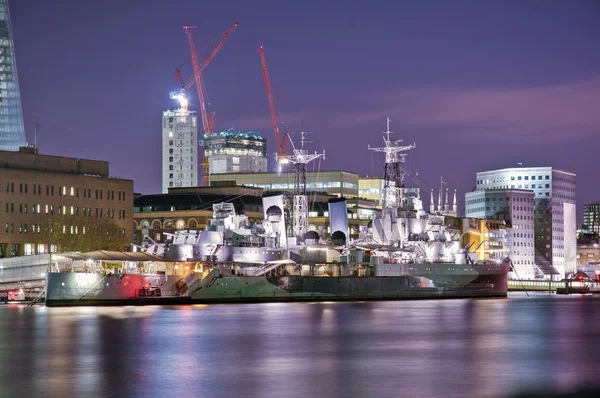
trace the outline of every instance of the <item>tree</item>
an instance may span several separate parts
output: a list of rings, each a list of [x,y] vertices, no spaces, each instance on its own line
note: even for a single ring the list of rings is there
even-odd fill
[[[97,250],[114,250],[118,251],[126,249],[130,244],[129,239],[123,233],[121,228],[112,220],[104,218],[100,218],[66,215],[58,215],[48,218],[46,224],[42,226],[39,236],[39,243],[56,245],[58,250],[63,252],[70,251],[76,251],[85,252]]]

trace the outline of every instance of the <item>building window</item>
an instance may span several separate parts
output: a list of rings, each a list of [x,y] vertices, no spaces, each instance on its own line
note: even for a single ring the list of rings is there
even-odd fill
[[[195,220],[191,220],[193,221],[190,221],[190,227],[191,229],[195,229],[197,226],[197,224]],[[8,229],[8,223],[7,225],[7,231]]]
[[[157,230],[160,229],[160,222],[156,221],[153,224],[153,229]]]

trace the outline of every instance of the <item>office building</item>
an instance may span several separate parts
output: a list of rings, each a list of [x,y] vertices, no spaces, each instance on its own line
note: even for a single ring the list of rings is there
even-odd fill
[[[459,220],[462,221],[462,229],[461,246],[468,247],[470,252],[474,252],[480,261],[487,260],[503,260],[508,255],[507,238],[507,223],[503,220],[488,218],[479,219],[473,218],[466,218],[460,219],[453,217],[449,217],[447,221],[449,224]]]
[[[133,181],[109,176],[109,162],[55,156],[39,155],[34,148],[21,148],[20,152],[0,151],[0,230],[0,257],[9,257],[48,253],[56,250],[47,242],[40,242],[40,232],[53,216],[63,215],[72,216],[73,222],[63,226],[63,233],[71,234],[84,233],[77,228],[79,217],[108,218],[119,226],[124,236],[133,237]]]
[[[600,238],[596,236],[591,234],[587,234],[582,236],[578,238],[577,243],[577,262],[578,268],[590,266],[596,266],[600,272]]]
[[[530,190],[516,189],[492,189],[471,191],[465,194],[465,214],[467,218],[488,219],[493,219],[505,222],[505,232],[507,252],[516,271],[514,277],[521,279],[534,279],[536,275],[535,260],[534,193]],[[546,270],[549,276],[557,273],[552,267]],[[489,244],[483,244],[484,249]]]
[[[533,191],[534,206],[535,262],[539,269],[548,269],[551,265],[563,276],[576,272],[576,174],[569,172],[555,169],[551,167],[519,167],[480,172],[476,175],[476,190],[499,189],[523,189]]]
[[[237,128],[230,128],[229,130],[204,137],[204,154],[208,158],[210,174],[233,173],[254,173],[267,172],[266,141],[259,132],[252,131],[248,132],[242,132]]]
[[[374,200],[377,204],[381,208],[384,189],[384,185],[385,181],[383,178],[375,177],[360,177],[358,183],[358,196],[365,199]]]
[[[589,233],[600,237],[600,201],[584,205],[583,219],[583,223],[585,230]]]
[[[167,193],[169,187],[192,187],[198,185],[198,130],[197,115],[195,111],[188,111],[187,103],[176,110],[172,111],[168,110],[163,112],[162,123],[162,192]]]
[[[233,173],[215,174],[211,175],[211,185],[221,185],[225,184],[238,185],[261,188],[266,191],[275,190],[293,192],[295,185],[295,173],[291,172],[264,172],[262,173]],[[343,196],[349,198],[358,196],[358,188],[359,178],[357,174],[340,170],[334,171],[306,171],[306,190],[313,193],[318,192],[336,196]]]
[[[7,151],[18,151],[20,147],[25,146],[26,142],[19,85],[10,17],[8,0],[0,0],[0,150]]]

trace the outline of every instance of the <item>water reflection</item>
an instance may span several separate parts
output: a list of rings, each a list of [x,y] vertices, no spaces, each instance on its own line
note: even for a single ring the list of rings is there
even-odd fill
[[[243,305],[216,305],[161,307],[59,308],[0,306],[0,396],[176,396],[318,396],[337,397],[360,396],[461,396],[495,397],[531,388],[540,388],[563,391],[600,383],[593,371],[599,368],[600,297],[573,297],[540,296],[495,300],[471,300]]]

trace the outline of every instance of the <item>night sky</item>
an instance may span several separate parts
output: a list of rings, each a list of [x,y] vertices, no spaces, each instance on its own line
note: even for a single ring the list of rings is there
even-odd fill
[[[161,189],[161,111],[175,106],[168,93],[178,88],[172,70],[180,65],[185,78],[192,73],[183,25],[197,25],[194,35],[198,51],[213,41],[235,21],[241,23],[204,73],[212,111],[216,112],[219,132],[232,126],[263,132],[268,139],[270,170],[275,145],[257,47],[264,45],[280,115],[290,133],[302,129],[314,132],[308,149],[328,152],[320,169],[342,169],[369,175],[381,175],[383,158],[367,150],[367,145],[381,146],[386,116],[390,116],[395,137],[418,146],[410,152],[406,168],[427,188],[439,187],[440,175],[459,191],[459,212],[463,207],[464,192],[474,189],[476,171],[518,166],[552,166],[577,173],[578,214],[583,204],[600,200],[598,157],[600,146],[600,1],[326,1],[72,0],[18,0],[10,4],[27,138],[32,143],[34,119],[40,122],[38,145],[41,153],[110,161],[112,175],[134,179],[136,192],[159,193]],[[198,105],[194,94],[191,107]]]

